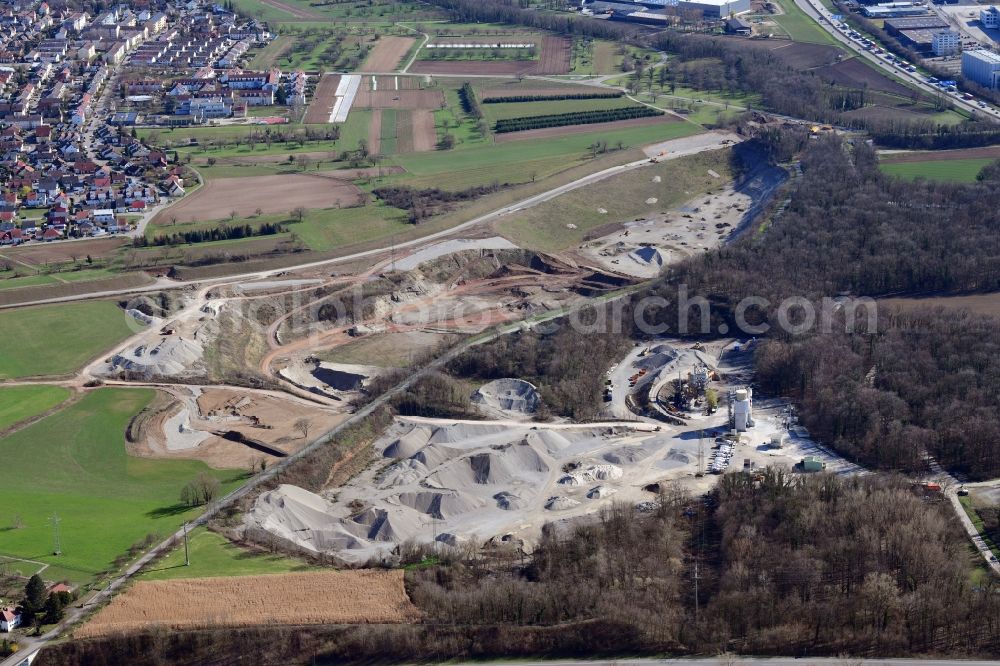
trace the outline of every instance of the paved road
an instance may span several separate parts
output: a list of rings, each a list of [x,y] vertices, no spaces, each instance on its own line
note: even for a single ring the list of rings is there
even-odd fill
[[[910,84],[928,93],[944,95],[954,105],[967,111],[973,112],[980,117],[996,119],[1000,118],[1000,112],[992,108],[983,110],[975,104],[946,93],[937,87],[927,83],[921,74],[909,72],[893,67],[875,54],[868,51],[855,41],[833,26],[830,22],[831,13],[823,7],[820,0],[795,0],[796,5],[838,41],[859,56],[875,64],[881,70],[889,72],[895,77],[904,79]]]
[[[46,299],[40,299],[26,303],[0,305],[0,310],[25,306],[95,299],[189,287],[220,282],[242,281],[273,277],[281,273],[351,262],[389,252],[389,248],[377,248],[336,258],[311,262],[274,269],[200,280],[176,281],[162,279],[150,285]],[[469,220],[456,226],[412,240],[395,244],[394,251],[412,248],[463,232],[474,227],[495,221],[513,213],[536,206],[559,196],[650,164],[650,159],[642,159],[622,165],[608,168]],[[647,155],[656,156],[657,161],[662,162],[702,152],[721,148],[740,140],[739,136],[726,132],[711,132],[654,144],[645,149]]]

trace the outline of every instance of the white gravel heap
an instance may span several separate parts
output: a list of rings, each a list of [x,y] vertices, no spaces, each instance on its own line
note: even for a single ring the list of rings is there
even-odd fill
[[[537,388],[532,384],[524,380],[513,378],[503,378],[489,382],[478,389],[472,396],[472,401],[489,411],[498,412],[513,412],[519,414],[532,414],[537,410],[540,400]]]

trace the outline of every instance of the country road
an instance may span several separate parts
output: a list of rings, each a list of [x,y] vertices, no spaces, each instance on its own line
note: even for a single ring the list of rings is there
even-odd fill
[[[287,272],[346,263],[379,255],[389,251],[390,247],[381,247],[340,257],[305,263],[273,269],[199,280],[181,281],[162,279],[145,286],[75,295],[14,304],[0,305],[0,309],[11,309],[28,305],[37,305],[122,296],[217,283],[263,279]],[[605,169],[466,221],[456,226],[415,239],[395,244],[392,250],[396,252],[421,246],[497,220],[509,214],[533,207],[551,200],[561,195],[650,164],[650,159],[644,159]],[[646,155],[660,162],[668,161],[710,150],[719,149],[743,140],[741,136],[728,132],[710,132],[654,144],[645,148]]]
[[[795,0],[795,4],[832,37],[858,56],[874,64],[878,70],[885,71],[891,76],[903,79],[910,85],[933,95],[942,95],[957,107],[983,118],[990,118],[996,121],[1000,116],[1000,112],[992,107],[981,109],[975,104],[946,93],[940,89],[928,83],[919,72],[909,72],[893,67],[873,53],[868,51],[855,41],[833,26],[831,22],[832,13],[823,6],[820,0]]]

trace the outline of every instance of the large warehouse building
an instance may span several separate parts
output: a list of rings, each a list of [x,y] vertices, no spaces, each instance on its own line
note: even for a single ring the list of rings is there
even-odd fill
[[[962,75],[967,78],[984,86],[996,89],[1000,86],[1000,54],[983,49],[964,51],[962,58]]]
[[[662,8],[667,7],[675,7],[681,11],[688,10],[701,11],[706,19],[723,19],[750,11],[750,0],[641,0],[640,4],[650,7]]]

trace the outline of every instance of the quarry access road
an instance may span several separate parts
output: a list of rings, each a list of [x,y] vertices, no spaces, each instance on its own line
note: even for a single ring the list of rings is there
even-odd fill
[[[545,203],[562,195],[594,184],[612,177],[649,165],[651,161],[664,162],[699,153],[729,147],[742,140],[739,136],[729,132],[714,131],[658,143],[643,148],[648,158],[609,168],[582,177],[576,180],[495,210],[452,227],[413,240],[333,258],[248,273],[186,281],[158,280],[151,285],[30,301],[21,303],[0,305],[0,310],[29,306],[124,296],[166,290],[271,278],[290,272],[340,264],[366,259],[392,251],[397,253],[403,249],[413,249],[498,220],[508,215]]]

